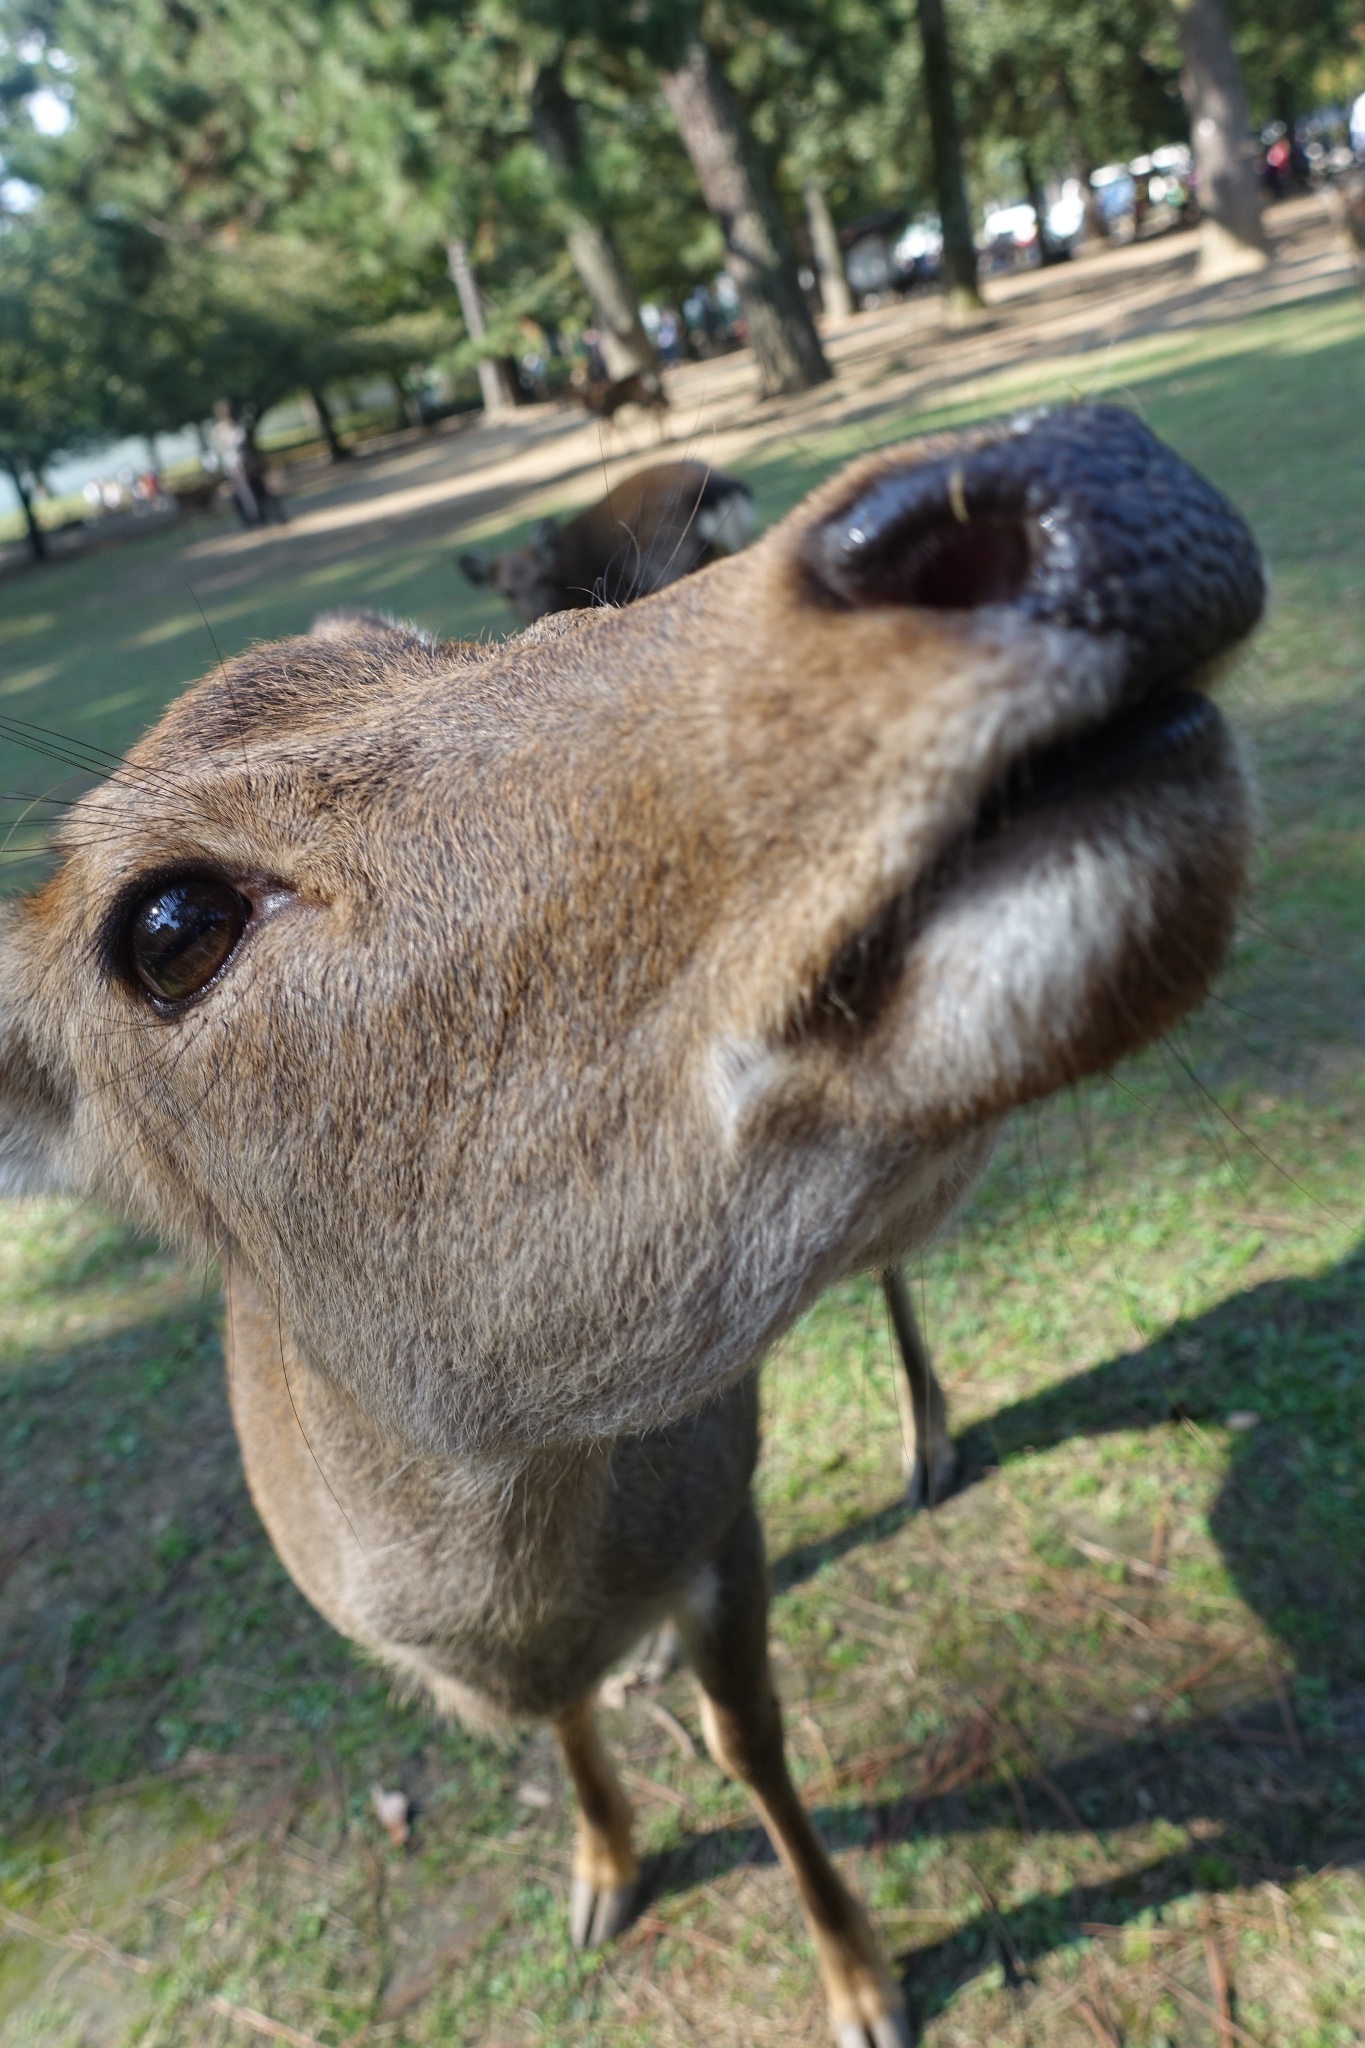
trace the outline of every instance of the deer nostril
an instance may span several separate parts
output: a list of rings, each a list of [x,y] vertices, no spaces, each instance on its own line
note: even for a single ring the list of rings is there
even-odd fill
[[[1246,524],[1215,488],[1158,440],[1134,414],[1115,406],[1082,406],[1013,422],[934,460],[895,463],[867,482],[854,500],[806,531],[798,557],[812,598],[844,609],[895,606],[964,611],[1004,605],[1028,620],[1123,637],[1128,642],[1130,682],[1139,689],[1194,667],[1234,644],[1255,625],[1265,597],[1260,557]]]
[[[1030,521],[996,517],[973,519],[924,534],[901,554],[891,551],[878,570],[890,601],[943,610],[972,610],[984,605],[1012,603],[1022,592],[1032,573],[1036,544]]]
[[[971,463],[955,460],[893,471],[872,485],[844,514],[825,521],[806,536],[801,559],[815,593],[844,606],[899,605],[956,611],[1016,602],[1027,588],[1047,538],[1038,519],[1024,503],[1002,502],[1000,492],[980,493]]]

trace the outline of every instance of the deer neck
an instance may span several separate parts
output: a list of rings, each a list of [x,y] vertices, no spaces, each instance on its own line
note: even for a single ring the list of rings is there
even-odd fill
[[[276,1308],[238,1271],[228,1287],[227,1349],[230,1401],[252,1498],[292,1578],[336,1627],[371,1648],[387,1650],[394,1632],[394,1608],[412,1605],[414,1588],[458,1585],[458,1619],[471,1630],[508,1635],[552,1610],[593,1549],[609,1487],[610,1445],[546,1447],[470,1458],[416,1450],[387,1436],[292,1337]]]

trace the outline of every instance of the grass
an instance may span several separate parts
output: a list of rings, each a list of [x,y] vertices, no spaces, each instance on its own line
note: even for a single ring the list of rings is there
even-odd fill
[[[877,1911],[926,2045],[1340,2048],[1365,2040],[1365,1251],[1361,1250],[1365,1149],[1365,460],[1365,358],[1358,305],[1344,295],[1132,344],[1105,359],[1103,377],[1250,511],[1274,568],[1275,612],[1229,695],[1261,761],[1266,831],[1256,897],[1214,1003],[1163,1049],[1013,1125],[979,1193],[914,1274],[963,1438],[967,1485],[929,1518],[901,1509],[887,1335],[876,1293],[862,1282],[832,1292],[782,1344],[767,1373],[762,1502],[775,1569],[774,1639],[796,1773],[842,1863]],[[308,1610],[274,1560],[247,1501],[226,1416],[212,1286],[88,1209],[33,1204],[9,1210],[0,1261],[0,2044],[248,2042],[255,2013],[320,2044],[822,2042],[813,1964],[791,1898],[742,1797],[682,1747],[638,1691],[605,1720],[638,1802],[652,1890],[646,1915],[615,1949],[584,1960],[565,1943],[568,1808],[546,1737],[473,1738],[390,1700],[385,1682]],[[115,750],[203,663],[204,630],[171,549],[156,541],[0,589],[10,713]],[[198,592],[222,648],[296,625],[339,588],[467,633],[491,615],[449,575],[447,543],[361,548],[305,574]],[[766,517],[858,446],[1094,385],[1093,358],[978,383],[928,414],[872,418],[750,468]],[[374,1784],[407,1790],[418,1816],[408,1849],[390,1848],[369,1808]],[[682,1676],[656,1695],[696,1741],[697,1717]]]

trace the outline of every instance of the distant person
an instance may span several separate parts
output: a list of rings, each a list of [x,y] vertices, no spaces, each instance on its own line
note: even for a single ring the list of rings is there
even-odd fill
[[[670,306],[665,306],[660,312],[657,337],[657,344],[660,361],[665,365],[673,365],[681,361],[683,356],[681,326],[677,313]]]
[[[215,403],[211,440],[223,474],[229,484],[237,510],[244,526],[255,529],[271,522],[286,523],[287,517],[283,504],[270,489],[264,459],[248,427],[234,416],[229,400],[221,399]]]
[[[610,378],[599,335],[596,329],[589,327],[582,332],[582,343],[587,359],[587,378],[590,383],[606,382]]]

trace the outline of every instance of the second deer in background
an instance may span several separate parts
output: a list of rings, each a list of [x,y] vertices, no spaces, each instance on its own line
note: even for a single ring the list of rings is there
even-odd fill
[[[552,517],[538,521],[527,544],[496,556],[477,549],[460,554],[459,565],[469,582],[496,587],[526,624],[555,611],[622,605],[670,585],[705,564],[738,552],[756,535],[757,521],[752,493],[744,482],[700,462],[686,460],[648,466],[609,490],[602,500],[562,524]]]

